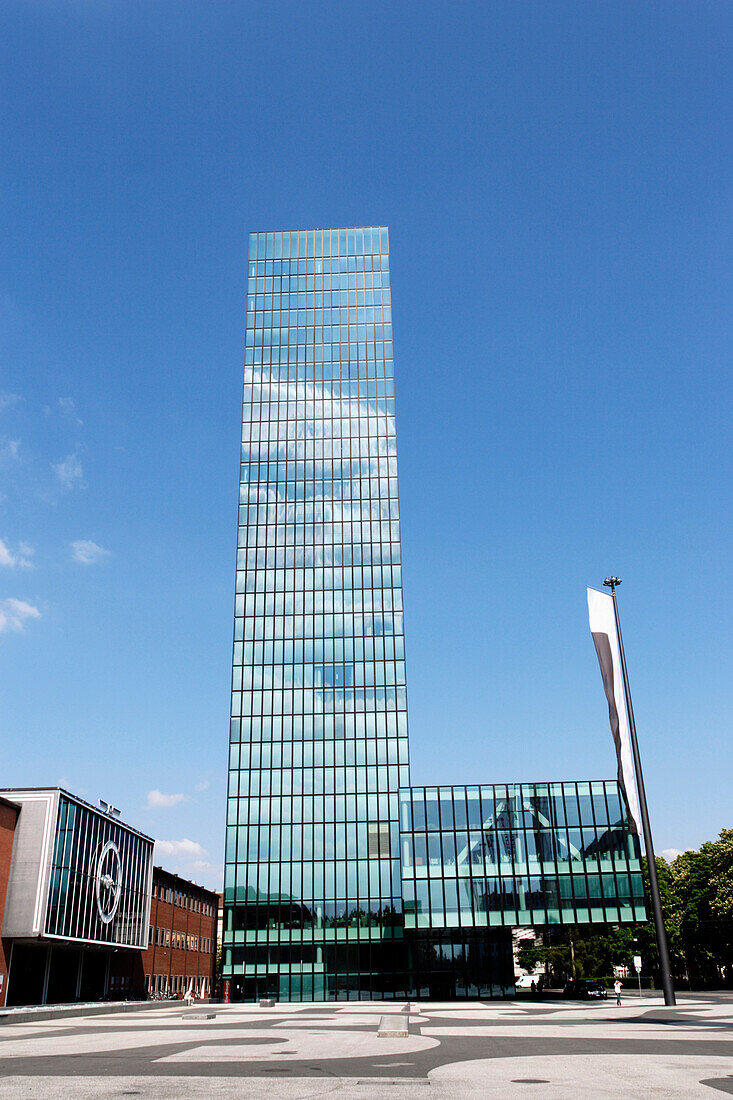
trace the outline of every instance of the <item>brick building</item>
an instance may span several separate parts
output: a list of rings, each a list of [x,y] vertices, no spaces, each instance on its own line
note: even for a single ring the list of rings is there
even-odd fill
[[[198,997],[211,997],[214,985],[217,938],[218,894],[156,866],[153,873],[153,885],[150,921],[149,946],[141,955],[145,992],[155,994],[183,995],[190,984]]]
[[[0,929],[2,929],[8,885],[15,829],[20,808],[17,804],[0,796]],[[5,1004],[5,997],[7,988],[10,950],[9,943],[6,950],[6,942],[0,937],[0,1007]]]

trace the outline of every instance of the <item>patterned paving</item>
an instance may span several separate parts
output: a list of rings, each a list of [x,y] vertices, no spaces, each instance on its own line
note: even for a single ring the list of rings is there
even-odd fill
[[[380,1037],[376,1032],[383,1015],[401,1016],[399,1004],[280,1005],[268,1010],[250,1006],[216,1006],[213,1020],[200,1010],[169,1006],[138,1013],[5,1025],[0,1028],[0,1097],[115,1097],[132,1095],[152,1098],[222,1096],[304,1097],[321,1095],[390,1097],[531,1096],[548,1100],[570,1096],[677,1097],[733,1095],[733,996],[683,998],[675,1010],[649,1000],[624,1004],[514,1003],[423,1004],[410,1014],[410,1033],[406,1038]]]

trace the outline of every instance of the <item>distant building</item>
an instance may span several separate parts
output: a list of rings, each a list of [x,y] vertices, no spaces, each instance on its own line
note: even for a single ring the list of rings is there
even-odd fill
[[[210,996],[213,989],[218,901],[216,893],[153,865],[153,840],[120,821],[116,810],[94,807],[59,787],[3,790],[0,803],[0,1007],[143,997],[152,992],[182,997],[189,985],[197,996]]]
[[[128,957],[129,966],[147,945],[153,863],[153,840],[119,820],[109,812],[93,806],[57,787],[3,790],[2,864],[7,874],[0,882],[0,895],[6,892],[2,924],[2,942],[8,973],[0,1004],[14,1005],[55,1003],[101,999],[107,994],[112,956]],[[6,859],[11,830],[9,803],[18,806],[9,865]]]
[[[158,867],[154,867],[148,948],[142,954],[141,961],[144,978],[144,989],[147,994],[183,995],[190,986],[196,997],[209,997],[213,991],[217,940],[218,894]]]

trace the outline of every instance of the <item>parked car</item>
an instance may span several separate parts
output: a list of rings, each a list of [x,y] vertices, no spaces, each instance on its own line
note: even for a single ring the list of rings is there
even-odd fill
[[[540,979],[544,976],[533,974],[527,974],[525,975],[521,975],[515,982],[515,990],[531,990],[533,983],[536,989],[540,986]]]
[[[589,998],[607,998],[607,991],[603,985],[598,981],[594,979],[585,979],[575,980],[568,981],[563,991],[565,997],[586,999]]]

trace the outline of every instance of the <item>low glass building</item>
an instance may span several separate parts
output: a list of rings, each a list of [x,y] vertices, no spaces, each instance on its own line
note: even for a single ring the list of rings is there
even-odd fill
[[[235,600],[223,941],[224,999],[249,1000],[266,995],[297,1000],[503,993],[511,983],[510,927],[643,918],[639,861],[613,783],[410,789],[389,239],[386,226],[252,233],[249,249]]]
[[[516,927],[646,920],[638,838],[629,832],[626,812],[616,782],[589,782],[411,788],[400,791],[400,841],[405,947],[411,996],[436,998],[501,996],[513,990],[514,976],[510,929]]]
[[[611,923],[646,919],[638,837],[631,834],[616,782],[598,782],[416,788],[400,791],[400,842],[405,929],[537,926],[595,922]]]

